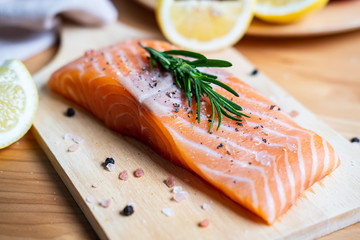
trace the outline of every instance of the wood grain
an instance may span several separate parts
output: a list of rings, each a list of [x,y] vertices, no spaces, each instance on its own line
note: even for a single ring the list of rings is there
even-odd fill
[[[81,211],[72,198],[67,189],[30,132],[21,139],[6,149],[1,150],[0,167],[0,239],[28,239],[32,238],[55,239],[96,239],[97,237]]]
[[[236,47],[263,72],[325,121],[333,128],[347,138],[360,135],[359,129],[360,111],[358,111],[360,104],[359,94],[360,84],[360,62],[358,58],[360,54],[359,44],[360,38],[360,31],[331,37],[289,40],[245,38]],[[30,132],[17,143],[4,150],[0,150],[0,209],[0,239],[97,239],[94,232],[44,154]],[[324,240],[345,239],[357,239],[360,234],[360,223],[320,238]],[[26,65],[31,69],[33,73],[43,67],[56,52],[56,47],[26,61]],[[149,12],[140,10],[135,12],[143,16],[137,24],[143,26],[147,25],[156,31],[157,28]],[[43,200],[34,202],[33,197],[35,191],[38,199],[47,199],[55,190],[57,198],[64,199],[60,202],[56,201],[44,207],[40,205]],[[121,12],[121,18],[127,18],[127,12],[132,20],[136,19],[136,14],[132,18],[132,11],[138,8],[134,4],[117,1],[119,4],[123,4],[126,11]],[[355,108],[354,112],[350,106],[346,118],[336,113],[348,104]],[[314,90],[331,89],[324,95],[318,96]],[[29,181],[28,176],[35,176],[39,184]],[[14,207],[14,202],[21,203],[21,208]],[[311,81],[316,79],[316,85]],[[10,165],[12,170],[7,172]],[[266,53],[266,58],[262,53]],[[6,215],[1,214],[6,211]],[[27,217],[22,219],[22,215]]]

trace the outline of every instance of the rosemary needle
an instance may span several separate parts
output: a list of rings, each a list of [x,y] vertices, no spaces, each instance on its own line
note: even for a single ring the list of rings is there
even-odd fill
[[[215,119],[215,111],[218,116],[218,122],[217,131],[220,127],[222,122],[223,115],[228,118],[238,121],[242,121],[241,116],[251,117],[241,112],[242,107],[214,91],[210,84],[215,84],[238,97],[238,93],[229,86],[218,80],[216,76],[199,71],[196,67],[229,67],[233,65],[230,62],[222,60],[212,59],[207,59],[204,55],[194,52],[183,50],[172,50],[160,52],[150,47],[144,46],[139,43],[150,55],[150,65],[152,70],[155,67],[160,66],[168,72],[172,73],[179,88],[182,88],[188,100],[189,107],[191,106],[192,96],[195,95],[195,99],[197,103],[197,111],[198,121],[200,124],[200,98],[207,96],[211,104],[212,112],[212,117],[209,132],[211,132]],[[174,56],[173,55],[183,56],[196,59],[197,60],[192,61]]]

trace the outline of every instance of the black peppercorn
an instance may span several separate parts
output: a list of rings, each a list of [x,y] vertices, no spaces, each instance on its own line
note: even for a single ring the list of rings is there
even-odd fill
[[[134,212],[133,206],[129,205],[128,205],[123,209],[124,210],[120,213],[125,216],[129,216],[133,214]]]
[[[354,137],[349,141],[352,143],[359,143],[360,141],[360,139],[356,137]]]
[[[113,158],[109,157],[110,158],[106,158],[105,162],[105,166],[110,163],[113,164],[115,164],[115,162]]]
[[[66,112],[66,116],[69,117],[71,117],[75,115],[75,110],[72,108],[68,108]]]

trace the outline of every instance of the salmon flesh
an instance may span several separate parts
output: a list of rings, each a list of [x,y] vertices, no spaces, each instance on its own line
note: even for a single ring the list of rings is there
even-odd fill
[[[150,146],[159,154],[175,163],[193,171],[232,199],[253,212],[270,224],[287,211],[303,191],[330,173],[341,164],[334,150],[326,140],[313,132],[299,126],[285,113],[271,101],[254,89],[226,71],[215,69],[202,69],[208,73],[218,76],[219,80],[233,88],[241,96],[235,97],[222,88],[213,86],[215,91],[243,107],[244,111],[250,118],[243,117],[242,123],[224,117],[218,132],[215,120],[212,133],[208,133],[212,111],[209,100],[204,97],[201,102],[201,122],[197,122],[196,103],[189,107],[187,99],[182,89],[178,88],[172,75],[157,68],[151,70],[148,54],[138,43],[160,51],[176,49],[173,45],[160,41],[144,41],[128,40],[97,51],[89,50],[80,58],[64,66],[51,75],[48,86],[55,92],[75,102],[90,111],[112,129],[122,134],[134,137]]]

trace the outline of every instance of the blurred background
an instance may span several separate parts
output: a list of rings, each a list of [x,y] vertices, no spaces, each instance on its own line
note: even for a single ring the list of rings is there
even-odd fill
[[[258,71],[266,75],[344,137],[349,140],[360,135],[360,0],[313,1],[311,8],[307,6],[283,7],[285,13],[279,16],[272,12],[271,8],[261,6],[257,8],[252,0],[227,5],[221,1],[211,6],[211,12],[197,10],[198,6],[188,7],[164,1],[160,4],[155,0],[76,0],[51,1],[47,0],[0,0],[0,62],[14,58],[22,60],[33,75],[50,62],[56,55],[61,46],[61,29],[67,25],[81,25],[85,28],[100,28],[118,21],[141,30],[155,32],[164,38],[185,48],[196,48],[211,43],[204,51],[217,51],[232,46],[251,62]],[[0,239],[48,238],[59,239],[97,239],[96,235],[34,138],[33,133],[29,132],[22,139],[0,152]],[[324,240],[345,238],[353,236],[360,236],[360,223],[321,238]],[[206,43],[197,45],[187,39],[204,38]],[[217,27],[223,31],[199,31],[196,29]],[[258,0],[260,5],[267,2]],[[203,4],[204,10],[210,6]],[[177,11],[185,17],[180,18]],[[225,16],[231,16],[230,20]],[[208,17],[208,21],[202,20]]]

